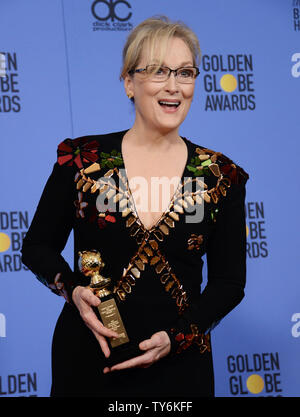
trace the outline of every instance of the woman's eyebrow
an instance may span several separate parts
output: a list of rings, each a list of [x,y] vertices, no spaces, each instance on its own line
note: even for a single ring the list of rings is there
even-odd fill
[[[193,62],[189,61],[186,61],[182,63],[181,62],[180,66],[193,65],[194,65]]]
[[[179,68],[183,67],[187,65],[194,66],[194,63],[191,61],[185,61],[181,63],[180,63],[178,67]],[[154,64],[158,64],[159,62],[159,60],[157,59],[153,59],[152,62]],[[167,66],[168,68],[168,66],[165,62],[164,60],[161,64],[163,66]]]
[[[193,66],[193,63],[190,61],[187,61],[180,63],[178,67],[178,68],[183,67],[187,65],[189,65]],[[164,61],[162,64],[163,66],[167,66]]]

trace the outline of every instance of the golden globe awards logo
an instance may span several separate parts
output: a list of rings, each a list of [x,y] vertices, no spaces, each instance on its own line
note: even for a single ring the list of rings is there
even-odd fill
[[[93,31],[128,31],[132,29],[133,25],[130,21],[132,16],[131,5],[127,0],[95,0],[91,6],[91,12],[95,20],[93,23]]]
[[[241,111],[254,110],[256,106],[254,92],[253,65],[253,58],[251,54],[230,54],[228,55],[204,55],[202,59],[202,68],[205,73],[203,78],[204,88],[207,94],[205,100],[205,111]]]
[[[38,388],[37,385],[37,372],[28,373],[24,373],[26,372],[18,374],[12,374],[5,376],[0,376],[0,396],[11,396],[24,397],[22,396],[36,397]]]
[[[246,203],[245,207],[246,219],[246,234],[247,238],[246,249],[248,258],[266,258],[268,255],[268,249],[267,240],[266,225],[264,203],[255,201],[257,202],[250,202]]]
[[[11,212],[0,212],[0,273],[20,271],[21,269],[28,270],[21,262],[21,256],[20,252],[25,235],[29,226],[28,212],[13,211]]]
[[[18,66],[17,57],[16,53],[0,52],[0,113],[19,112],[21,108],[20,103],[18,75]]]
[[[272,352],[268,353],[240,354],[236,356],[231,355],[227,357],[227,369],[230,376],[228,380],[230,394],[233,396],[247,396],[251,395],[262,396],[282,396],[281,376],[280,371],[279,355],[278,352]]]

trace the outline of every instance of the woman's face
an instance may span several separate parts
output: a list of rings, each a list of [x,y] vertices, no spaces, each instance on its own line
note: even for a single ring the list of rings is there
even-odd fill
[[[179,83],[172,72],[170,76],[166,81],[153,81],[143,72],[141,73],[136,73],[132,76],[127,75],[125,79],[125,84],[126,94],[131,93],[134,99],[136,114],[136,124],[144,126],[145,128],[165,134],[176,131],[184,120],[187,114],[191,104],[194,92],[194,82],[190,84]],[[193,59],[191,51],[183,40],[174,36],[170,40],[164,60],[162,65],[171,69],[175,69],[185,66],[193,66]],[[146,46],[142,52],[141,59],[136,69],[144,68],[148,65],[156,63],[148,60],[148,49]],[[179,102],[178,107],[159,104],[163,101],[166,102]]]

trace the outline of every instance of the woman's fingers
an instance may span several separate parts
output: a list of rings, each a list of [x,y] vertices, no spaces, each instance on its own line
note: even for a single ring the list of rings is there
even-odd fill
[[[154,356],[153,358],[154,352],[153,353],[153,354],[150,352],[146,352],[146,353],[142,355],[123,362],[115,365],[110,368],[106,367],[103,371],[105,373],[112,371],[125,369],[137,367],[147,367],[151,365],[154,361]]]
[[[139,345],[139,349],[146,351],[145,353],[139,356],[135,357],[131,359],[115,365],[110,368],[104,368],[103,372],[106,373],[113,371],[136,367],[141,367],[146,368],[152,365],[152,364],[168,354],[170,351],[170,340],[168,335],[165,331],[161,331],[156,333],[149,339],[142,341]]]
[[[81,293],[81,298],[88,304],[96,307],[100,304],[100,300],[92,291],[89,287],[86,287]]]
[[[147,350],[152,349],[160,345],[160,340],[156,338],[154,336],[150,339],[145,340],[139,344],[139,348],[142,350]]]
[[[169,354],[170,340],[168,334],[164,331],[160,331],[152,335],[152,337],[143,341],[139,344],[139,348],[142,350],[150,350],[155,348],[159,348],[163,350],[167,350]]]
[[[101,302],[99,298],[95,296],[91,290],[87,288],[82,287],[78,291],[75,297],[76,299],[76,304],[80,312],[80,314],[85,323],[95,332],[107,337],[118,337],[118,334],[116,332],[105,327],[104,326],[97,317],[92,307],[97,307]],[[78,290],[76,288],[74,291]]]
[[[75,304],[80,311],[82,304],[83,303],[87,303],[87,304],[96,306],[100,304],[100,299],[98,299],[88,287],[77,286],[73,291],[72,295],[72,299]]]
[[[96,297],[90,289],[85,287],[76,287],[73,292],[72,298],[78,309],[80,313],[81,317],[89,329],[91,330],[98,341],[103,352],[107,358],[110,354],[110,350],[107,341],[104,337],[115,338],[119,337],[118,333],[112,330],[105,327],[97,317],[92,307],[97,307],[101,302],[98,297]]]
[[[100,345],[102,351],[107,359],[110,355],[110,350],[107,341],[104,336],[103,336],[96,332],[91,328],[87,325],[93,333],[95,337]]]
[[[100,321],[97,317],[95,313],[89,305],[86,309],[85,307],[83,312],[82,310],[81,316],[85,323],[95,332],[103,336],[110,337],[115,337],[115,338],[119,337],[118,333],[112,330],[105,327]]]

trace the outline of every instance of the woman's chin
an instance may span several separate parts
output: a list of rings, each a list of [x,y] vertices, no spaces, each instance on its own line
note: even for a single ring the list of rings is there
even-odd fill
[[[159,118],[155,124],[156,129],[165,134],[174,131],[178,130],[178,129],[183,121],[182,118],[173,118],[173,120],[170,118]]]

